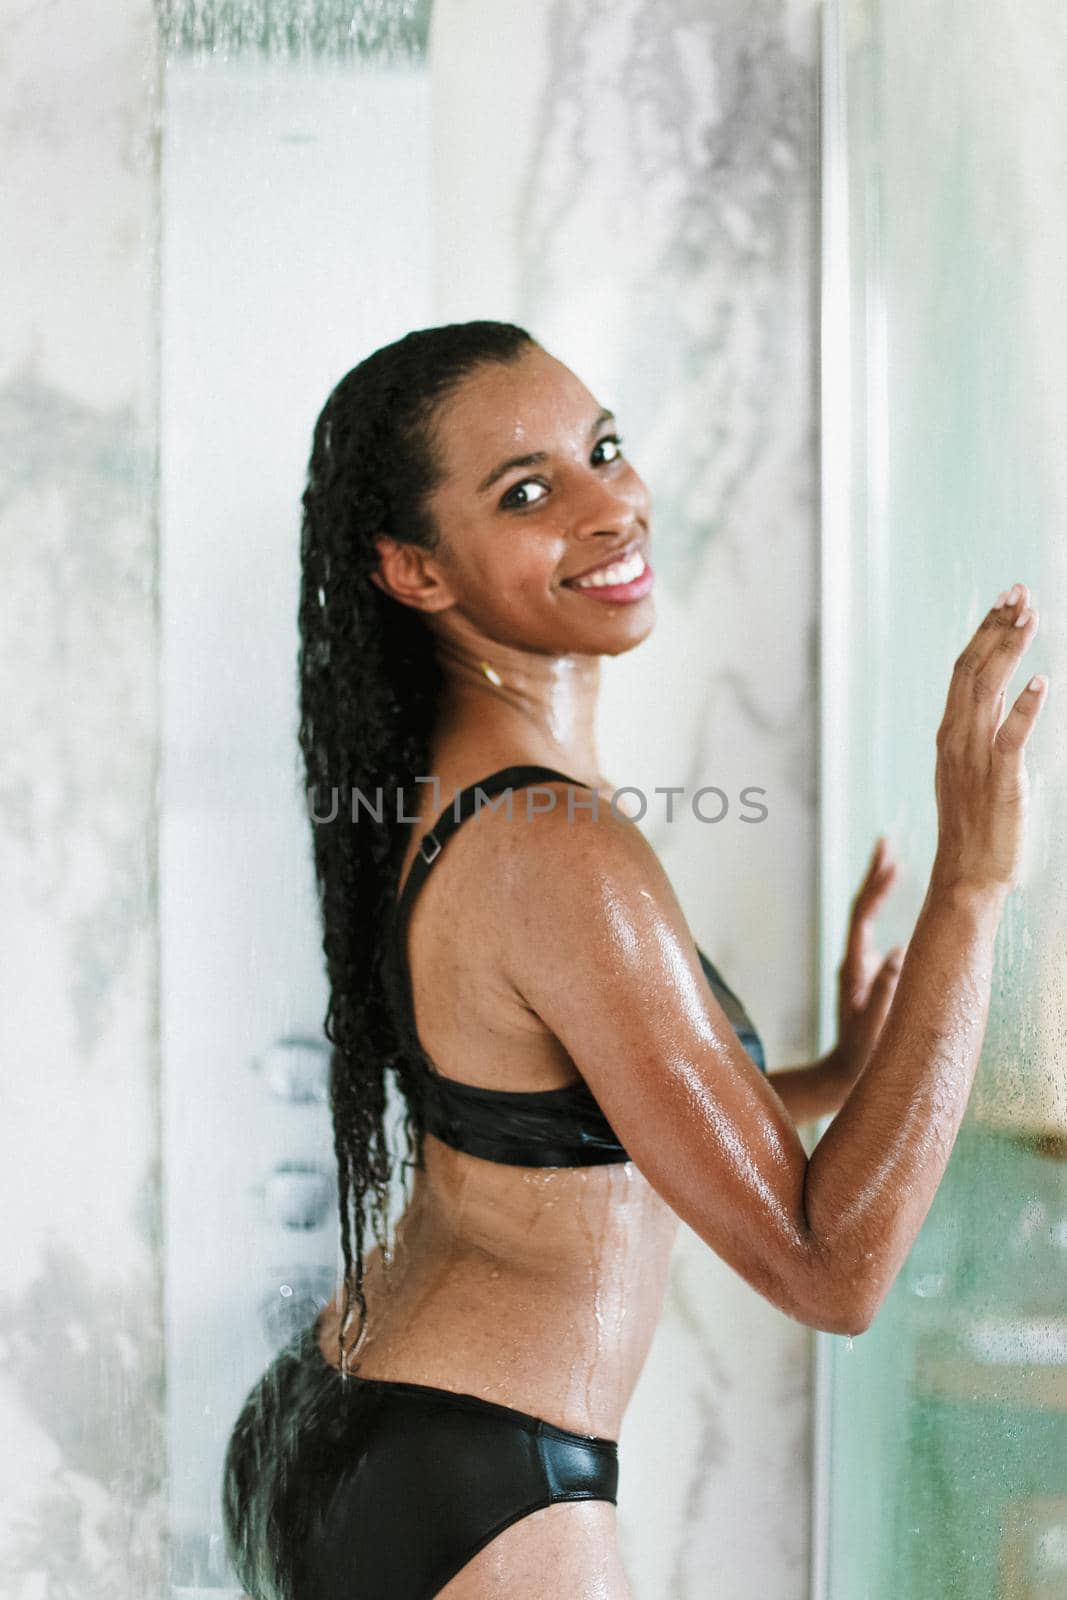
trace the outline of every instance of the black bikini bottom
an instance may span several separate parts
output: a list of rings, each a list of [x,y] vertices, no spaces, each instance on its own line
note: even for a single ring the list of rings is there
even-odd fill
[[[250,1600],[429,1600],[498,1533],[529,1513],[563,1500],[617,1500],[618,1441],[573,1432],[511,1407],[427,1385],[342,1375],[323,1357],[313,1323],[283,1349],[248,1395],[229,1440],[222,1483],[223,1520],[229,1556]]]

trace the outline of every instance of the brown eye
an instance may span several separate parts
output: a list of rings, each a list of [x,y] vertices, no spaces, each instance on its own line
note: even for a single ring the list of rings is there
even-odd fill
[[[536,504],[548,491],[538,479],[527,479],[513,486],[504,496],[501,501],[501,507],[506,508],[515,508],[522,509],[532,504]],[[533,488],[541,490],[542,494],[530,500],[529,491]],[[524,499],[514,499],[519,493],[528,497]]]
[[[621,458],[622,454],[621,448],[622,440],[620,436],[612,435],[604,438],[598,442],[594,449],[594,457],[605,447],[609,447],[612,453],[600,460],[606,464]]]

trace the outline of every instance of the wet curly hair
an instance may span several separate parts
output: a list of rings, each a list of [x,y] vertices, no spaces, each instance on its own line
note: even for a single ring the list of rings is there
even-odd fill
[[[427,773],[441,681],[432,635],[419,612],[387,596],[369,577],[378,566],[378,534],[433,551],[440,541],[427,502],[442,476],[432,427],[437,409],[473,370],[487,363],[514,361],[537,342],[520,326],[477,320],[416,331],[372,353],[337,382],[317,419],[303,498],[299,632],[300,745],[303,752],[329,996],[323,1031],[331,1045],[329,1093],[337,1167],[344,1284],[339,1336],[341,1367],[345,1371],[344,1335],[354,1294],[361,1322],[365,1319],[364,1252],[369,1223],[379,1244],[385,1246],[393,1159],[385,1126],[387,1071],[393,1070],[406,1105],[406,1165],[422,1165],[423,1125],[385,992],[380,966],[383,924],[398,887],[407,825],[397,822],[397,792]],[[355,791],[382,801],[380,822],[363,806],[353,821],[351,797]]]

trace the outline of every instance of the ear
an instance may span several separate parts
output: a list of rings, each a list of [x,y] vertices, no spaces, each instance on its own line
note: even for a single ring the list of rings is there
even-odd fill
[[[384,534],[376,536],[374,542],[379,554],[379,568],[370,574],[372,580],[381,591],[400,603],[425,612],[441,611],[453,604],[455,598],[438,562],[430,552],[414,544],[402,542]]]

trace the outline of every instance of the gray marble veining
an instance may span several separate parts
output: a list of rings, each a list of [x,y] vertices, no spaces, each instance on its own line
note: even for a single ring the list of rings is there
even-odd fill
[[[617,411],[654,497],[652,550],[657,579],[657,631],[640,652],[605,668],[607,771],[650,792],[659,783],[765,788],[769,819],[758,827],[709,829],[682,810],[675,825],[651,814],[646,828],[700,937],[717,952],[769,1036],[779,1065],[812,1053],[817,749],[816,306],[816,14],[814,5],[734,0],[555,0],[537,44],[539,94],[517,183],[518,319],[592,380]],[[678,1244],[665,1316],[624,1428],[619,1532],[639,1600],[747,1600],[754,1592],[795,1600],[807,1595],[810,1476],[810,1333],[771,1308],[685,1229]],[[521,128],[525,102],[511,112]]]
[[[0,1421],[12,1449],[0,1498],[0,1587],[15,1595],[130,1600],[163,1594],[161,1276],[158,1242],[158,1037],[154,862],[159,650],[155,558],[154,143],[161,106],[153,8],[144,0],[78,8],[64,1],[12,21],[0,70],[10,191],[0,233],[29,240],[0,324],[0,442],[9,468],[0,493],[5,691],[0,767],[0,854],[5,892],[4,1044],[18,1071],[0,1132],[6,1229],[16,1242],[0,1301]],[[691,824],[662,837],[662,851],[701,942],[723,962],[780,1059],[796,1058],[812,1035],[816,540],[814,516],[814,0],[562,0],[538,9],[493,2],[467,80],[453,85],[475,123],[490,72],[523,72],[525,54],[492,55],[506,16],[536,48],[536,89],[528,119],[494,132],[515,155],[514,238],[501,245],[518,291],[506,309],[582,369],[585,356],[642,448],[641,467],[656,493],[662,636],[607,681],[605,746],[621,781],[714,783],[718,764],[770,790],[774,820],[735,850]],[[664,1322],[626,1428],[621,1531],[639,1600],[803,1598],[808,1508],[808,1338],[683,1232]]]

